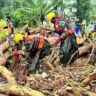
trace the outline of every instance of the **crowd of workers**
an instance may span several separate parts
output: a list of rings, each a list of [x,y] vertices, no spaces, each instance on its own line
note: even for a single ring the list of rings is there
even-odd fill
[[[71,57],[78,49],[79,45],[82,45],[87,38],[91,37],[91,34],[95,33],[93,37],[95,38],[96,26],[94,22],[92,20],[88,25],[86,20],[83,20],[81,24],[79,20],[80,19],[75,19],[73,24],[69,19],[64,19],[59,16],[57,16],[54,12],[50,12],[47,17],[48,17],[48,19],[54,26],[54,31],[47,30],[47,34],[46,32],[36,32],[36,34],[31,33],[29,29],[27,28],[26,28],[24,33],[20,33],[16,34],[14,32],[14,27],[10,17],[8,15],[7,20],[7,27],[9,31],[9,33],[7,37],[8,39],[10,38],[15,41],[15,46],[14,50],[13,55],[18,57],[20,54],[19,55],[19,50],[23,50],[24,52],[25,57],[28,62],[27,69],[28,67],[29,72],[33,72],[37,68],[39,68],[39,60],[44,58],[45,56],[50,55],[51,51],[51,47],[52,48],[56,46],[59,46],[59,56],[61,63],[63,63],[65,65],[67,64]],[[79,57],[79,53],[78,53],[74,56],[73,60],[74,60]],[[13,67],[15,66],[11,65],[11,69],[13,69]],[[4,28],[6,28],[5,26]],[[24,49],[23,47],[24,45]]]

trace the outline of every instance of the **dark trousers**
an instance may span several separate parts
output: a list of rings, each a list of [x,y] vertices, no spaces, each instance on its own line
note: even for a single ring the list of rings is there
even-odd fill
[[[30,53],[30,55],[28,59],[29,62],[27,63],[29,63],[28,66],[29,71],[33,72],[36,71],[37,68],[35,67],[38,67],[38,62],[40,57],[41,49],[37,51],[33,51],[33,53]]]

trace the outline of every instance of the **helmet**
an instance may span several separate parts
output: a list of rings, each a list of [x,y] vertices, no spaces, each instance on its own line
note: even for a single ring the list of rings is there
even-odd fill
[[[50,12],[47,17],[50,22],[54,16],[55,18],[55,13],[54,12]]]
[[[10,16],[6,16],[6,17],[9,21],[11,18]]]
[[[80,24],[80,20],[79,19],[75,19],[75,24],[79,26]]]
[[[16,34],[14,38],[15,42],[17,43],[22,40],[24,36],[21,34]]]
[[[77,17],[75,20],[75,23],[79,23],[80,21]]]
[[[82,21],[82,25],[86,25],[87,21],[85,19]]]

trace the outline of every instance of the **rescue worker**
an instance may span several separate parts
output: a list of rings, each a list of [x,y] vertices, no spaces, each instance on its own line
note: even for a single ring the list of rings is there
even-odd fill
[[[96,25],[95,23],[94,28],[91,32],[91,33],[96,32]]]
[[[81,24],[82,26],[81,33],[85,40],[87,39],[87,35],[86,31],[87,27],[86,28],[87,23],[88,22],[84,19]]]
[[[75,35],[78,37],[79,37],[83,36],[81,34],[81,25],[79,19],[76,19],[75,22],[75,26],[73,27]]]
[[[53,23],[55,28],[55,32],[58,33],[61,39],[60,51],[59,56],[61,61],[65,66],[67,64],[71,57],[78,49],[78,47],[76,41],[76,37],[74,33],[74,30],[70,27],[66,21],[61,18],[60,19],[56,18],[55,13],[52,12],[48,14],[48,20],[52,23]],[[77,53],[75,57],[77,57],[78,54]]]
[[[91,22],[89,23],[87,28],[89,29],[87,30],[91,32],[93,29],[94,31],[94,25],[93,21],[89,21]]]
[[[87,37],[91,38],[91,34],[96,32],[96,25],[95,23],[94,28],[93,30],[89,32],[89,36]],[[96,37],[94,36],[93,36],[92,40],[93,39]],[[96,35],[94,34],[92,35]]]
[[[13,49],[17,50],[21,50],[23,45],[23,41],[24,35],[22,34],[16,34],[14,37],[15,44],[15,48]]]
[[[64,24],[66,23],[59,20],[61,20],[60,16],[59,19],[56,15],[55,17],[55,13],[52,12],[48,14],[48,20],[52,23],[54,24],[55,30],[54,32],[59,34],[61,37],[61,34],[64,32],[60,29],[59,25],[60,27],[60,23],[64,23]],[[64,27],[63,25],[62,27]],[[60,22],[59,23],[59,21],[60,21]]]
[[[5,17],[7,18],[7,22],[9,34],[9,37],[13,35],[14,33],[14,26],[11,20],[11,17],[9,16]]]
[[[26,55],[27,55],[29,63],[28,68],[30,73],[31,72],[36,71],[36,68],[40,67],[39,66],[38,61],[40,60],[38,59],[43,59],[46,55],[50,53],[50,49],[51,47],[49,42],[45,39],[44,38],[43,36],[37,34],[35,35],[28,35],[27,38],[26,36],[24,40],[25,40]]]
[[[13,39],[14,39],[15,43],[15,45],[12,45],[12,49],[13,47],[12,52],[12,63],[10,65],[10,70],[13,71],[19,63],[20,60],[22,55],[24,55],[22,53],[23,41],[22,41],[24,36],[21,34],[16,34]],[[11,40],[11,42],[12,42],[12,41]]]
[[[76,35],[76,40],[78,45],[82,45],[83,43],[83,39],[81,33],[81,29],[82,29],[79,19],[76,19],[75,22],[75,26],[73,27],[75,35]]]

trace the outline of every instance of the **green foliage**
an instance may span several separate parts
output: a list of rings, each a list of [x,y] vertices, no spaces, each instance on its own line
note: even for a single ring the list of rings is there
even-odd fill
[[[28,24],[30,26],[34,25],[35,26],[40,24],[41,21],[43,23],[44,20],[46,15],[47,15],[47,13],[51,11],[57,9],[55,8],[61,4],[63,3],[61,1],[63,0],[52,0],[51,2],[47,3],[49,1],[41,0],[6,0],[6,3],[5,0],[0,0],[1,3],[2,1],[2,7],[1,5],[0,12],[3,14],[0,14],[0,16],[1,18],[6,15],[11,15],[14,23],[15,25],[15,27],[21,26],[20,27],[25,25]]]
[[[70,7],[72,6],[64,3],[63,4],[63,0],[0,0],[0,18],[4,18],[7,14],[8,15],[12,16],[12,20],[14,23],[15,27],[21,27],[27,24],[30,26],[34,26],[32,25],[36,26],[40,24],[42,22],[43,25],[43,21],[44,21],[47,14],[51,11],[56,11],[58,7],[60,7],[63,14],[64,8],[68,8],[68,6]],[[88,19],[88,18],[93,16],[94,17],[96,16],[95,7],[96,5],[93,6],[93,4],[90,8],[90,1],[93,1],[91,0],[76,0],[77,2],[78,3],[74,6],[77,8],[77,12],[76,13],[77,17],[81,20],[84,19]],[[93,9],[94,7],[94,11]],[[95,11],[95,15],[94,13]]]
[[[77,10],[76,14],[78,18],[82,21],[84,19],[88,19],[89,15],[90,4],[90,0],[77,0],[77,2],[76,6]]]
[[[4,32],[0,32],[0,41],[7,39],[6,38],[6,33]]]
[[[89,13],[89,18],[96,18],[96,0],[91,0],[90,3],[91,1],[91,5]]]

